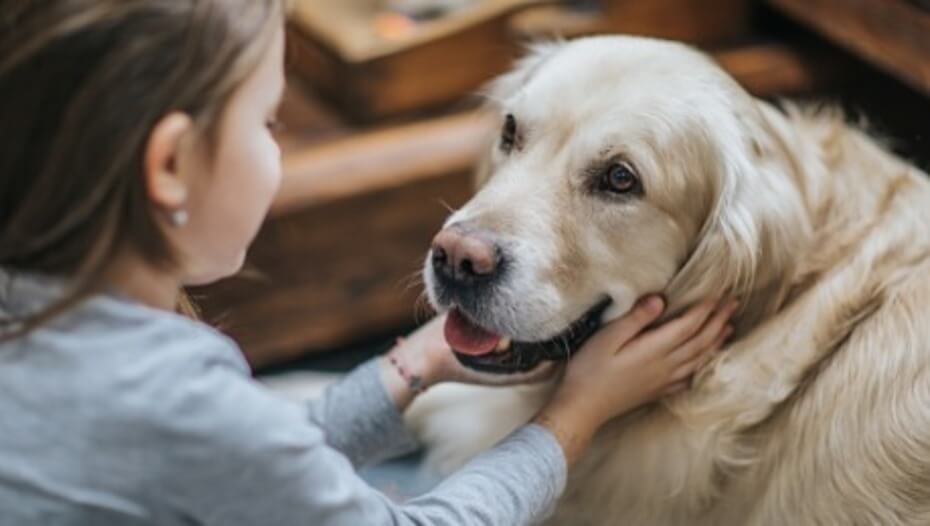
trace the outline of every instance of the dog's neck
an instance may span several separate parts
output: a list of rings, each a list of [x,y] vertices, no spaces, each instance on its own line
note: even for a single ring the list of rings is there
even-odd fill
[[[784,113],[765,103],[758,102],[760,119],[752,123],[759,153],[744,181],[744,194],[728,205],[744,208],[735,212],[753,220],[745,225],[753,235],[742,236],[710,231],[667,288],[669,314],[673,314],[702,299],[727,294],[737,297],[743,306],[734,320],[738,334],[747,332],[817,285],[833,269],[840,268],[854,256],[876,227],[876,221],[892,211],[897,197],[912,191],[923,177],[907,164],[885,150],[862,130],[847,123],[840,110],[811,110],[788,105]]]

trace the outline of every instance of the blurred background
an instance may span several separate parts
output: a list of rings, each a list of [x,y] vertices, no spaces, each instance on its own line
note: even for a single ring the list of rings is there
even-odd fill
[[[930,1],[907,0],[295,0],[290,18],[288,36],[289,87],[281,114],[285,127],[278,135],[285,152],[285,180],[270,217],[252,248],[246,270],[240,276],[194,292],[206,318],[240,342],[254,368],[265,375],[294,370],[340,371],[383,349],[430,314],[422,299],[418,271],[431,239],[451,207],[460,205],[470,196],[472,167],[497,125],[480,111],[481,99],[473,94],[490,79],[508,69],[529,42],[599,33],[627,33],[683,40],[705,49],[754,95],[771,99],[785,97],[836,102],[890,141],[893,148],[926,169],[928,162],[927,134],[930,117]]]

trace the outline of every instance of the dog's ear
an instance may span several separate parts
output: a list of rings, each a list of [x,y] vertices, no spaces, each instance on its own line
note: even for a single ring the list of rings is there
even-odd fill
[[[714,172],[710,178],[717,185],[716,198],[698,236],[694,249],[667,289],[670,300],[679,308],[706,298],[726,294],[745,299],[752,292],[786,280],[777,279],[791,272],[795,254],[810,240],[810,222],[798,171],[803,168],[795,154],[796,144],[787,119],[767,103],[753,100],[753,105],[735,120],[738,140],[721,140],[716,146],[717,154],[708,157],[713,165],[704,169]],[[768,291],[778,295],[784,291]]]
[[[533,76],[547,60],[563,47],[564,41],[552,41],[538,42],[531,44],[527,47],[527,53],[517,61],[512,70],[491,81],[481,92],[485,100],[485,110],[492,115],[499,115],[501,105],[509,98],[518,92]],[[483,150],[484,153],[479,161],[475,174],[475,186],[479,187],[485,183],[490,175],[490,153],[493,146],[499,139],[496,131],[489,136],[489,142]]]

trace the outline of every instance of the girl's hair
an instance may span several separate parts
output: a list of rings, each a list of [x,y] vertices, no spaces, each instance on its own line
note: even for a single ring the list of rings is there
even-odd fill
[[[153,264],[169,266],[177,263],[156,220],[156,211],[148,200],[143,175],[143,159],[150,132],[162,117],[177,110],[191,116],[212,152],[222,111],[231,96],[257,66],[283,18],[283,0],[0,0],[0,268],[66,277],[73,287],[64,299],[25,319],[0,321],[0,335],[23,334],[64,311],[102,287],[109,264],[120,250],[131,249]]]

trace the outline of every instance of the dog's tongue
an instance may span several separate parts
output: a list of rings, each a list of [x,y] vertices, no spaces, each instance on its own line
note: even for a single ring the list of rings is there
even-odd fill
[[[460,353],[475,356],[487,354],[494,350],[501,339],[499,335],[494,334],[476,325],[465,317],[458,309],[452,309],[449,313],[444,328],[445,339],[452,349]]]

